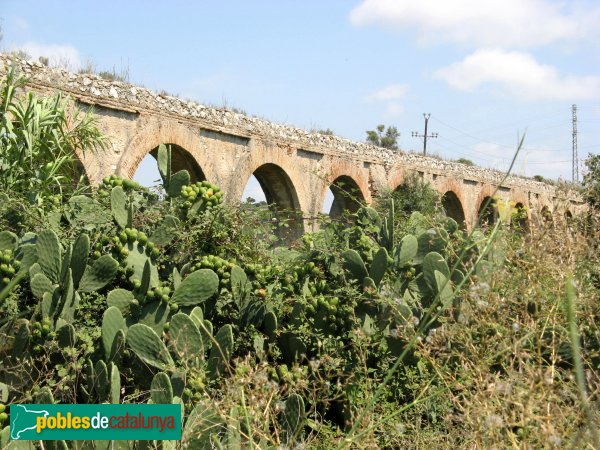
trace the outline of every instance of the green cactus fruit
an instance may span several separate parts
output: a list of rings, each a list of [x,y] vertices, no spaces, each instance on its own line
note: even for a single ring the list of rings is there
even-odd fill
[[[297,394],[291,394],[285,402],[285,408],[283,414],[283,426],[286,434],[285,436],[288,443],[292,442],[299,436],[305,425],[306,419],[305,406],[303,398]]]
[[[127,290],[121,289],[115,289],[110,291],[107,297],[107,303],[109,307],[115,307],[119,309],[123,315],[131,313],[131,304],[135,298],[132,292]]]
[[[67,323],[59,327],[57,325],[57,333],[56,331],[58,345],[63,349],[69,347],[75,347],[76,341],[77,341],[75,328],[71,324]]]
[[[398,268],[402,268],[410,264],[417,255],[418,251],[418,241],[416,237],[412,235],[405,235],[401,241],[395,248],[394,258]]]
[[[171,404],[173,401],[173,389],[170,378],[166,373],[162,372],[158,372],[152,380],[151,385],[151,399],[152,403],[157,404]]]
[[[17,235],[9,231],[2,231],[0,234],[0,252],[7,250],[15,251],[17,247],[18,243],[18,239]]]
[[[234,343],[233,332],[231,325],[227,324],[220,328],[215,337],[215,341],[211,349],[207,366],[208,374],[211,379],[215,379],[220,375],[224,373],[225,369],[229,363],[229,360],[233,352]]]
[[[368,276],[368,273],[364,263],[358,252],[352,249],[342,252],[343,266],[350,274],[352,278],[358,281],[362,282],[363,279]]]
[[[183,360],[187,363],[197,357],[203,358],[204,348],[201,334],[195,322],[188,315],[181,313],[177,313],[170,319],[169,336],[169,343],[178,359]]]
[[[79,288],[80,292],[93,292],[101,289],[111,282],[116,275],[120,264],[110,255],[104,255],[93,262],[91,266],[87,266],[83,275],[80,281]]]
[[[116,306],[111,306],[104,312],[103,317],[101,331],[101,335],[104,351],[106,356],[106,360],[110,359],[112,349],[114,340],[117,333],[120,330],[126,331],[126,324],[120,310]]]
[[[450,272],[447,264],[442,255],[436,252],[430,252],[424,257],[422,265],[423,275],[426,284],[431,291],[437,293],[437,284],[435,274],[436,270],[447,278],[450,278]]]
[[[94,367],[94,372],[95,378],[94,382],[95,390],[97,396],[100,403],[108,402],[110,395],[110,390],[109,375],[108,368],[106,364],[103,360],[99,360]]]
[[[78,237],[73,246],[71,261],[70,265],[72,270],[73,282],[76,287],[78,287],[87,265],[88,257],[90,249],[90,242],[88,234],[82,233]]]
[[[43,273],[53,282],[58,282],[61,268],[61,251],[59,239],[54,231],[50,230],[43,230],[38,236],[36,245],[38,258],[37,261]]]
[[[231,269],[231,278],[230,278],[233,297],[235,302],[240,310],[244,302],[247,298],[249,294],[251,285],[248,281],[247,276],[243,269],[236,265]]]
[[[200,269],[190,274],[184,279],[179,287],[174,293],[172,301],[180,306],[191,306],[198,305],[210,298],[217,292],[219,284],[219,279],[215,272],[209,269]]]
[[[111,200],[110,198],[111,211],[114,219],[118,226],[123,229],[127,227],[128,223],[128,218],[127,197],[124,190],[121,186],[115,186],[111,191]]]
[[[388,259],[388,253],[385,247],[381,247],[376,254],[371,265],[369,276],[374,282],[374,283],[378,288],[384,276],[387,269]]]
[[[263,323],[263,327],[266,335],[271,339],[275,338],[277,327],[277,317],[272,311],[268,311],[265,315]]]
[[[31,290],[35,297],[41,300],[46,292],[54,292],[55,286],[50,279],[40,272],[41,273],[37,273],[31,278],[30,283]]]
[[[121,383],[120,378],[120,373],[117,367],[114,363],[110,362],[108,366],[109,371],[110,375],[110,389],[109,402],[115,404],[119,404],[120,400]]]
[[[166,188],[167,194],[171,197],[175,197],[179,196],[181,192],[181,188],[186,185],[189,185],[190,181],[190,173],[186,170],[180,170],[171,176],[170,182]]]
[[[175,365],[165,345],[153,329],[146,325],[139,323],[131,326],[128,331],[127,336],[127,344],[142,361],[161,370],[165,370]]]

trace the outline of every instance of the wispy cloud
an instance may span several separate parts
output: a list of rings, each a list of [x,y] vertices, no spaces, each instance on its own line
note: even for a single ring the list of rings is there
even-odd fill
[[[415,30],[420,41],[428,43],[452,42],[467,45],[474,48],[489,47],[530,48],[566,40],[578,39],[593,33],[598,34],[597,20],[600,16],[600,5],[576,7],[568,2],[557,2],[546,0],[431,0],[425,1],[403,0],[365,0],[350,12],[350,20],[355,26],[378,25],[394,31]]]
[[[398,116],[405,110],[398,100],[403,99],[408,91],[408,86],[405,84],[391,84],[365,97],[366,100],[370,102],[386,102],[384,115],[389,118]]]
[[[27,53],[32,59],[36,60],[40,57],[48,57],[51,66],[59,66],[71,70],[77,70],[82,66],[81,56],[77,48],[68,44],[50,44],[33,41],[30,41],[20,45],[14,45],[12,50],[21,50]]]
[[[404,84],[394,84],[383,88],[367,96],[366,99],[370,101],[382,101],[397,100],[402,98],[407,94],[408,86]]]
[[[600,76],[561,76],[555,67],[538,63],[532,55],[523,52],[499,50],[478,50],[459,61],[437,71],[434,76],[445,81],[450,87],[464,91],[472,91],[482,86],[488,85],[499,89],[503,92],[527,100],[564,100],[571,101],[596,99],[600,98]]]

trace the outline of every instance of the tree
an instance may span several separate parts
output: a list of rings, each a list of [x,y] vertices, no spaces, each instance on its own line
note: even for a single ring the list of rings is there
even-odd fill
[[[584,176],[583,181],[583,186],[586,199],[591,206],[595,209],[600,209],[600,154],[598,155],[589,154],[589,155],[585,162],[587,168],[587,172]]]
[[[396,127],[388,126],[387,130],[385,130],[385,125],[381,124],[377,126],[376,131],[371,130],[367,131],[367,143],[369,143],[381,147],[393,150],[397,150],[399,149],[397,141],[400,135]]]
[[[466,165],[470,166],[474,166],[475,164],[470,159],[464,158],[460,158],[455,161],[457,162]]]

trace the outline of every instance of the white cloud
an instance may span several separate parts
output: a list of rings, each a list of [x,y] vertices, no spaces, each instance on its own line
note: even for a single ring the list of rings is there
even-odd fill
[[[390,102],[386,105],[385,116],[390,118],[398,116],[402,113],[404,112],[404,107],[396,102]]]
[[[370,102],[386,102],[386,107],[383,115],[388,118],[392,118],[401,114],[404,110],[403,106],[397,101],[405,97],[409,87],[405,84],[394,84],[385,87],[364,98]]]
[[[547,0],[439,0],[365,0],[350,12],[350,20],[355,26],[378,25],[396,31],[416,29],[420,41],[437,43],[449,41],[476,47],[497,47],[528,48],[547,44],[568,39],[575,39],[597,32],[597,21],[600,16],[600,6],[572,9],[568,10],[569,2],[559,2]]]
[[[79,51],[72,45],[49,44],[41,43],[34,41],[30,41],[21,45],[17,45],[12,48],[12,50],[22,50],[32,57],[31,58],[37,61],[40,56],[49,57],[50,65],[55,66],[59,66],[71,70],[76,70],[80,68],[82,64]]]
[[[370,101],[380,101],[395,100],[403,98],[405,96],[408,89],[407,85],[403,84],[394,84],[383,88],[376,92],[366,97]]]
[[[500,87],[502,91],[526,100],[560,100],[571,101],[596,99],[600,98],[600,76],[561,76],[555,67],[538,63],[530,54],[516,51],[494,50],[478,50],[460,61],[438,70],[434,76],[447,82],[449,86],[462,91],[471,91],[483,85],[490,85]]]

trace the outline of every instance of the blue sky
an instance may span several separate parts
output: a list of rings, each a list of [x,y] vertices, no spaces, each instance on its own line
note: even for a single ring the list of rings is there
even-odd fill
[[[600,5],[599,1],[501,0],[464,0],[264,1],[127,1],[113,2],[0,0],[0,15],[4,36],[0,46],[5,50],[22,48],[35,57],[46,53],[57,63],[68,61],[74,71],[89,60],[99,69],[128,69],[130,81],[207,104],[240,108],[249,114],[309,129],[329,128],[341,136],[363,142],[366,131],[381,123],[396,126],[401,133],[400,145],[403,150],[420,150],[423,142],[410,136],[412,131],[423,132],[423,112],[432,113],[428,129],[440,136],[428,142],[428,151],[448,159],[468,158],[483,166],[506,168],[521,134],[526,133],[525,146],[515,172],[526,175],[571,178],[571,104],[578,104],[579,156],[600,152]]]

